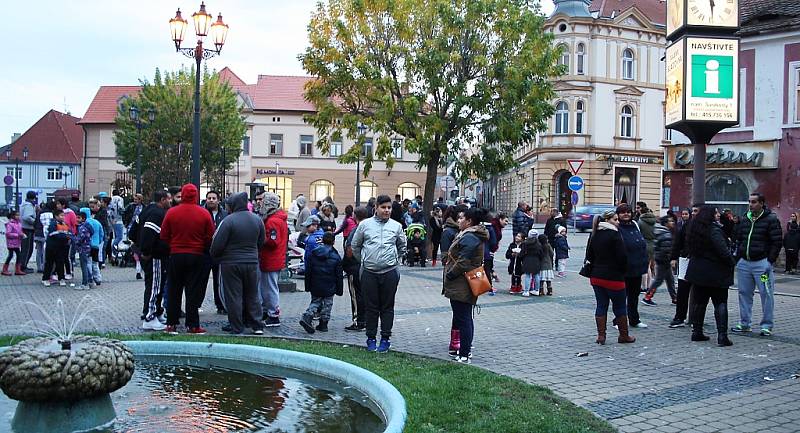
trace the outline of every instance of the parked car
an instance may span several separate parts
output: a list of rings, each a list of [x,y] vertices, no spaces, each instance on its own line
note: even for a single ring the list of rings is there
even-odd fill
[[[567,221],[569,228],[575,227],[577,231],[582,232],[589,230],[591,230],[593,220],[595,215],[599,215],[606,211],[615,209],[616,207],[612,205],[588,205],[586,206],[580,206],[575,209],[575,211],[568,216]]]

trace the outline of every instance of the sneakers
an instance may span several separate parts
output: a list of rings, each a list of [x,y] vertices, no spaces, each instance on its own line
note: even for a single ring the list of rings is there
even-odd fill
[[[385,353],[389,351],[391,344],[391,343],[389,339],[382,338],[378,347],[377,350],[378,353]]]
[[[640,328],[642,329],[644,328],[648,328],[648,325],[643,322],[640,322],[637,324],[630,327],[636,328]]]
[[[469,357],[455,356],[453,359],[454,362],[465,364],[471,364],[471,360]]]
[[[253,335],[263,335],[264,333],[263,329],[253,329]]]
[[[166,325],[164,332],[169,335],[177,335],[179,334],[176,325]]]
[[[59,286],[63,287],[67,286],[67,284],[65,280],[59,280],[58,283]]]
[[[281,323],[279,318],[277,317],[267,317],[265,321],[264,322],[264,326],[267,327],[276,327],[280,326]]]
[[[143,279],[142,274],[137,272],[136,275],[136,279],[139,280]]]
[[[50,287],[51,286],[51,282],[48,280],[42,280],[42,285],[46,287]]]
[[[362,331],[365,329],[365,325],[361,324],[354,323],[344,328],[347,331],[353,331],[357,332]]]
[[[152,320],[144,320],[142,324],[142,329],[147,330],[160,331],[165,330],[166,326],[166,325],[162,324],[157,318],[153,318]]]
[[[88,289],[95,289],[97,286],[97,284],[93,282],[90,282],[88,285]]]
[[[315,330],[310,320],[309,321],[306,317],[302,317],[299,323],[308,334],[314,334]]]
[[[650,306],[655,306],[657,305],[653,300],[644,298],[641,301],[642,304]]]
[[[66,274],[65,276],[65,280],[72,280],[73,278],[74,277],[70,274]]]
[[[669,326],[669,328],[675,329],[676,328],[681,328],[685,327],[685,322],[681,320],[680,321],[678,320],[673,319],[670,323]]]
[[[762,336],[767,337],[772,336],[772,330],[768,328],[762,328],[759,335]]]
[[[80,291],[88,290],[88,287],[82,284],[81,285],[73,286],[73,290]]]
[[[188,334],[197,335],[204,335],[208,332],[203,328],[198,326],[199,327],[192,327],[188,328],[187,332]]]
[[[374,338],[368,338],[366,342],[366,345],[367,351],[371,352],[375,352],[377,349],[376,339]]]
[[[328,332],[328,325],[327,327],[328,321],[320,320],[320,321],[316,328],[315,327],[316,331],[323,332]]]
[[[525,297],[529,297],[531,296],[530,292],[523,292],[521,296]]]
[[[741,324],[737,324],[735,327],[731,328],[732,333],[733,332],[740,333],[746,333],[751,332],[751,327],[749,326],[745,326]]]
[[[163,324],[166,324],[166,317],[165,313],[161,313],[163,314],[156,316],[156,319]]]

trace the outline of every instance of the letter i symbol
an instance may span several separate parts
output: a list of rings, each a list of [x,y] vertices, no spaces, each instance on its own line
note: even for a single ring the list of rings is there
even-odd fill
[[[711,59],[707,61],[705,66],[706,66],[705,76],[706,78],[705,93],[710,94],[719,94],[719,61]]]

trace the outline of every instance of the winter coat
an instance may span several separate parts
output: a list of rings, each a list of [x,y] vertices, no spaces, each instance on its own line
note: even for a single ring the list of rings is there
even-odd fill
[[[404,222],[404,213],[402,203],[397,201],[393,201],[392,204],[390,216],[390,219],[394,220],[401,224],[405,223]]]
[[[542,246],[542,252],[541,269],[542,271],[549,270],[553,270],[553,263],[554,251],[551,245],[548,243]]]
[[[631,221],[630,223],[626,223],[620,222],[618,230],[622,236],[625,247],[625,251],[627,255],[627,271],[625,276],[630,278],[639,277],[647,272],[649,264],[649,257],[647,253],[647,243],[636,222]]]
[[[311,214],[310,210],[307,206],[303,206],[299,211],[297,215],[297,218],[295,222],[295,231],[302,231],[306,229],[302,225]],[[298,205],[301,203],[298,199]]]
[[[655,226],[657,222],[656,216],[652,212],[648,212],[641,215],[638,221],[639,228],[647,244],[647,250],[648,258],[653,259],[655,252],[655,242],[656,238],[655,231]]]
[[[559,217],[560,218],[552,217],[547,219],[545,224],[544,233],[547,237],[549,242],[554,243],[555,237],[558,232],[558,226],[564,226],[563,220]]]
[[[655,227],[655,235],[656,237],[654,249],[654,258],[657,263],[670,263],[672,252],[672,231],[658,222]]]
[[[101,205],[96,212],[93,212],[93,218],[100,223],[103,229],[104,236],[113,236],[113,230],[110,223],[109,216],[107,209]]]
[[[35,225],[36,217],[36,206],[34,202],[30,201],[26,201],[21,204],[20,210],[20,219],[23,230],[33,230]]]
[[[502,235],[503,227],[502,227],[498,218],[494,218],[491,222],[493,228],[495,232],[496,237],[497,245],[492,251],[492,252],[496,252],[498,250],[500,242],[502,241]]]
[[[72,239],[72,236],[68,225],[64,222],[59,222],[56,218],[52,218],[47,233],[46,245],[48,248],[55,247],[68,247]]]
[[[104,241],[105,232],[101,223],[92,217],[91,212],[89,208],[81,208],[79,212],[83,213],[86,219],[86,223],[90,224],[92,229],[91,248],[94,249],[100,249]]]
[[[361,264],[362,268],[374,273],[384,273],[396,268],[399,263],[400,257],[404,257],[406,253],[406,238],[401,224],[391,219],[383,220],[376,216],[362,221],[356,229],[351,245],[354,256]]]
[[[542,270],[543,251],[542,246],[536,237],[535,236],[525,239],[522,245],[522,250],[520,254],[522,257],[522,273],[527,274],[537,274]]]
[[[686,235],[689,225],[690,220],[683,223],[678,230],[677,235],[673,239],[671,256],[671,260],[678,260],[678,258],[687,258],[689,254],[686,242]]]
[[[442,236],[444,227],[443,226],[443,222],[441,218],[437,218],[432,216],[429,221],[430,223],[430,239],[432,243],[437,245],[441,243]]]
[[[474,297],[464,274],[482,265],[483,261],[485,244],[489,236],[482,223],[465,229],[457,235],[447,253],[448,259],[445,265],[442,294],[449,299],[473,305],[477,303],[477,297]]]
[[[209,213],[211,216],[214,223],[215,230],[219,226],[223,219],[229,214],[227,212],[223,207],[221,203],[218,207],[216,215],[213,214],[211,210],[206,207],[205,208]]]
[[[485,245],[484,252],[484,261],[490,261],[494,255],[494,251],[496,251],[498,247],[498,243],[495,230],[491,223],[483,223],[483,224],[487,231],[489,238]]]
[[[353,255],[351,246],[353,237],[355,233],[354,229],[344,241],[343,243],[344,249],[344,255],[342,259],[342,265],[343,269],[348,275],[352,275],[357,279],[359,274],[360,268],[360,264],[358,260]]]
[[[569,252],[570,248],[568,242],[567,237],[558,233],[555,238],[555,254],[557,260],[564,259],[569,259]]]
[[[184,254],[205,255],[214,235],[215,228],[209,212],[198,205],[198,189],[192,184],[183,185],[181,192],[182,196],[180,204],[168,210],[161,226],[160,238],[170,246],[170,254]],[[245,199],[245,210],[247,204]]]
[[[340,255],[334,247],[323,244],[314,249],[311,253],[309,260],[305,262],[305,290],[315,297],[329,297],[343,294],[343,276],[342,261]]]
[[[83,223],[78,226],[78,232],[74,239],[74,245],[76,250],[80,253],[88,256],[91,252],[91,241],[93,233],[91,224],[88,221]]]
[[[8,249],[17,248],[21,248],[23,233],[23,229],[20,221],[12,219],[6,223],[6,245]]]
[[[281,209],[270,215],[263,221],[265,232],[265,241],[259,252],[259,258],[260,270],[264,272],[276,272],[282,270],[285,266],[287,247],[288,249],[288,215]]]
[[[138,217],[139,234],[136,243],[143,255],[152,257],[156,259],[163,260],[168,258],[170,252],[168,244],[160,239],[161,226],[168,210],[159,207],[155,203],[151,203],[142,211]]]
[[[77,234],[77,229],[78,223],[76,214],[70,209],[68,208],[63,210],[64,217],[64,221],[67,225],[69,227],[69,231],[73,234]]]
[[[248,210],[247,205],[248,201],[246,193],[242,192],[234,195],[230,200],[232,213],[222,220],[213,237],[209,253],[216,263],[225,264],[259,264],[259,249],[265,242],[265,226],[260,218]]]
[[[690,235],[687,240],[690,258],[685,277],[685,281],[701,286],[720,288],[727,288],[733,284],[734,280],[733,276],[734,272],[735,260],[730,252],[730,246],[720,224],[714,223],[704,234],[703,239],[692,239]]]
[[[319,227],[315,232],[308,234],[304,240],[304,263],[310,261],[311,252],[322,244],[322,238],[325,232]]]
[[[337,235],[341,233],[345,239],[349,236],[349,234],[357,227],[357,223],[354,216],[350,216],[344,218],[341,225],[338,230],[333,234]]]
[[[788,251],[798,251],[800,248],[800,225],[796,222],[787,222],[786,233],[783,240],[784,248]]]
[[[515,255],[513,249],[518,248],[521,250],[521,244],[511,243],[507,249],[505,257],[509,260],[508,269],[508,273],[511,275],[522,275],[522,259],[521,252]]]
[[[737,228],[736,239],[738,245],[739,257],[749,261],[757,261],[767,258],[770,263],[774,263],[778,258],[782,246],[783,240],[782,231],[780,223],[776,215],[768,209],[764,208],[762,214],[757,217],[753,216],[751,211],[741,218]]]
[[[592,264],[590,278],[595,278],[610,281],[624,282],[628,266],[628,258],[630,257],[626,252],[626,246],[618,228],[609,223],[601,222],[598,226],[598,228],[591,236],[588,242],[588,246],[585,259]]]
[[[518,207],[514,212],[512,218],[512,222],[513,234],[515,237],[517,233],[521,233],[527,235],[533,223],[533,219],[525,213],[523,209]]]
[[[326,232],[336,232],[336,225],[335,218],[332,212],[330,216],[325,216],[324,212],[320,212],[316,215],[320,218],[319,228]]]
[[[458,224],[454,219],[448,218],[445,222],[443,227],[442,236],[440,242],[440,249],[443,256],[447,256],[446,255],[453,241],[459,232]]]

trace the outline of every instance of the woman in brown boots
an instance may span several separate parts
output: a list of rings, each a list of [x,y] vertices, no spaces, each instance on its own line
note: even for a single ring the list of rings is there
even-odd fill
[[[586,251],[586,261],[591,263],[590,282],[594,290],[597,302],[595,317],[598,334],[596,344],[605,344],[606,336],[607,315],[609,303],[613,303],[613,311],[619,327],[618,343],[633,343],[636,339],[628,334],[628,324],[626,304],[625,275],[627,263],[626,250],[621,236],[618,230],[618,217],[614,210],[609,210],[596,217],[593,223],[593,228]]]

